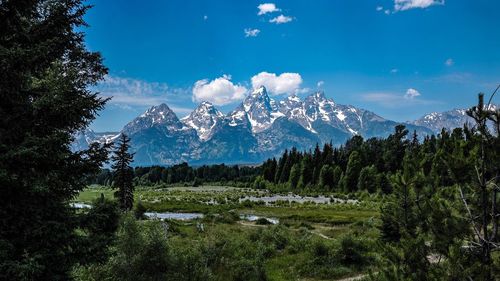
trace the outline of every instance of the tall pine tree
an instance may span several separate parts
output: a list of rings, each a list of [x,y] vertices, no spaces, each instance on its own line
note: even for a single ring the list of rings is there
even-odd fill
[[[102,109],[106,101],[88,89],[103,78],[108,70],[103,66],[100,54],[88,51],[84,43],[84,34],[77,29],[85,25],[83,16],[89,7],[78,0],[62,0],[46,1],[40,0],[20,1],[6,0],[0,2],[0,183],[2,193],[0,200],[0,280],[67,280],[72,267],[76,264],[91,260],[92,254],[84,255],[82,249],[85,231],[75,231],[83,226],[79,223],[84,212],[76,212],[68,203],[86,186],[85,175],[98,173],[101,163],[107,159],[106,148],[93,143],[88,150],[74,152],[70,150],[70,144],[75,133],[85,128],[95,118],[96,112]]]
[[[130,165],[133,161],[133,154],[129,152],[129,146],[130,138],[122,133],[111,160],[115,161],[114,162],[112,167],[114,171],[114,183],[113,185],[116,190],[115,195],[119,202],[120,208],[125,211],[131,210],[133,206],[133,191],[134,193],[133,179],[134,175],[133,170]]]

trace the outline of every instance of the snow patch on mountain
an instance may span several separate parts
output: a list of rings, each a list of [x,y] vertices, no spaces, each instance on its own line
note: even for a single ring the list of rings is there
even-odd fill
[[[187,126],[197,131],[198,136],[201,141],[205,141],[209,139],[212,135],[215,127],[224,119],[224,114],[217,109],[209,102],[204,101],[196,109],[187,116],[181,119],[181,122]]]

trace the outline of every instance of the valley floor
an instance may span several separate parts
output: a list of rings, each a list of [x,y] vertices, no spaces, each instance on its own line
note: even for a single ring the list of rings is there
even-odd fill
[[[384,199],[378,196],[361,193],[347,197],[341,194],[310,194],[301,196],[294,194],[272,194],[267,190],[244,189],[220,186],[202,186],[198,187],[170,187],[166,188],[146,187],[137,187],[135,194],[135,202],[144,206],[148,212],[160,216],[173,214],[200,214],[204,217],[191,220],[167,220],[167,224],[171,224],[169,235],[169,239],[181,244],[199,243],[222,231],[225,237],[235,237],[257,243],[264,242],[264,246],[271,248],[266,250],[264,265],[267,280],[359,280],[370,270],[376,255],[372,250],[379,233],[377,228],[380,202]],[[112,199],[112,190],[104,187],[93,186],[80,193],[75,202],[90,204],[95,199],[102,195]],[[344,257],[352,254],[353,259]],[[359,254],[364,257],[357,260]]]

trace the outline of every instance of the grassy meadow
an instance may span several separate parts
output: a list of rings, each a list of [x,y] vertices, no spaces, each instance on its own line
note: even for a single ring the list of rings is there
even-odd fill
[[[263,252],[263,270],[268,280],[342,280],[346,278],[365,276],[371,269],[371,265],[377,255],[372,250],[379,233],[377,227],[379,223],[379,207],[384,197],[362,193],[350,195],[349,199],[357,200],[325,204],[318,204],[308,201],[300,203],[296,202],[278,201],[267,204],[260,200],[249,201],[247,197],[256,198],[275,195],[269,191],[221,186],[179,187],[137,187],[134,197],[135,203],[143,205],[148,212],[172,212],[201,213],[205,216],[199,219],[182,221],[168,220],[164,222],[145,220],[141,224],[169,224],[168,239],[171,247],[186,245],[205,247],[207,242],[215,239],[228,240],[242,248],[249,247],[250,252],[255,250]],[[89,203],[103,195],[108,198],[113,198],[113,193],[111,189],[99,186],[90,186],[76,197],[75,202]],[[263,218],[275,219],[280,222],[274,225],[263,220],[250,221],[243,219],[243,215],[254,215]],[[328,197],[346,199],[342,194],[320,194]],[[346,256],[356,257],[361,254],[363,261],[349,260]],[[313,197],[321,196],[319,194],[301,194]],[[215,280],[225,280],[221,272],[221,278]]]

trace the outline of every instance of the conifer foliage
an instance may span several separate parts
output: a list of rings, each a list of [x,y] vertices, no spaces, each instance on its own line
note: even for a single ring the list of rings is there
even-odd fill
[[[88,51],[84,43],[84,35],[79,29],[85,25],[83,16],[89,7],[78,0],[62,0],[48,1],[38,0],[22,1],[6,0],[0,2],[0,185],[1,193],[0,199],[0,280],[68,280],[70,271],[74,264],[91,262],[95,255],[88,248],[86,234],[98,235],[99,229],[75,231],[95,225],[90,217],[82,224],[84,214],[75,211],[69,203],[86,185],[84,176],[96,173],[107,156],[106,148],[93,143],[88,150],[76,152],[69,150],[73,134],[85,128],[94,119],[96,112],[102,109],[106,101],[88,89],[103,78],[108,70],[103,66],[100,54]]]
[[[134,173],[132,167],[130,166],[133,161],[133,154],[129,152],[130,142],[130,138],[124,134],[120,134],[119,141],[116,145],[116,149],[112,158],[114,162],[112,166],[114,173],[114,181],[113,185],[116,190],[115,193],[115,197],[118,199],[120,207],[123,211],[127,211],[132,209],[133,205],[133,196],[134,188],[133,183]]]

